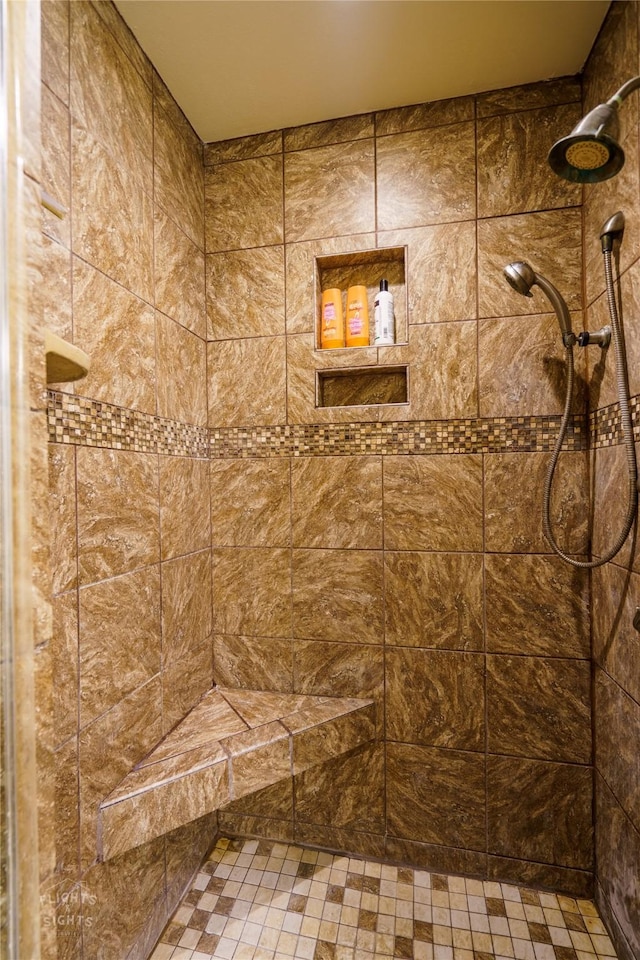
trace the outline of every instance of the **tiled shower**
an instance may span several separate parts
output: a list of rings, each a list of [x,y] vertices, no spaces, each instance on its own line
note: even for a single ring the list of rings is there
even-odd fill
[[[607,321],[598,235],[605,218],[622,208],[627,224],[619,264],[633,411],[637,420],[640,219],[637,94],[621,112],[627,164],[615,180],[583,189],[554,177],[545,162],[548,146],[640,69],[638,3],[614,2],[582,76],[202,145],[110,2],[47,0],[42,5],[42,187],[70,211],[64,221],[42,214],[42,323],[89,353],[92,371],[75,385],[51,385],[47,396],[52,607],[50,712],[41,678],[42,768],[56,797],[41,817],[41,836],[56,852],[43,866],[43,940],[51,956],[88,960],[146,958],[218,834],[291,843],[423,870],[543,888],[597,901],[621,958],[640,957],[640,642],[631,622],[640,600],[639,560],[629,549],[590,577],[552,556],[542,533],[542,484],[562,402],[565,369],[557,322],[543,297],[519,298],[502,279],[503,264],[525,258],[557,285],[569,304],[575,329],[596,329]],[[377,707],[378,738],[103,863],[97,862],[97,806],[214,685],[274,693],[371,699]],[[625,505],[618,484],[623,462],[612,359],[581,355],[580,388],[553,501],[554,529],[571,554],[602,554],[617,532]],[[324,353],[317,349],[317,292],[323,271],[340,287],[359,271],[374,285],[383,269],[391,276],[401,321],[396,346]],[[317,406],[319,375],[384,369],[407,376],[408,402],[380,403],[373,393],[356,406]],[[63,894],[78,922],[51,931]]]

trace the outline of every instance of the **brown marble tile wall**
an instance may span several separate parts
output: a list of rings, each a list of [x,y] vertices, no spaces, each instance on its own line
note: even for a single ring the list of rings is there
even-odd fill
[[[517,297],[502,278],[502,266],[514,259],[529,259],[563,289],[578,329],[582,324],[581,189],[560,182],[546,167],[545,151],[581,115],[581,82],[568,79],[493,94],[404,108],[205,147],[209,415],[214,552],[215,676],[228,685],[375,697],[385,758],[327,764],[320,775],[294,778],[294,802],[267,792],[222,815],[223,828],[388,855],[433,867],[553,881],[575,892],[588,890],[592,848],[588,580],[552,557],[542,531],[541,500],[549,439],[557,427],[540,419],[561,411],[566,370],[556,320],[544,298]],[[316,348],[318,256],[329,280],[345,286],[360,253],[388,247],[405,249],[404,277],[394,275],[402,301],[398,345],[322,352]],[[315,372],[396,364],[409,366],[409,402],[400,405],[317,407]],[[588,550],[588,466],[583,446],[564,456],[552,507],[560,538],[574,554]],[[518,778],[535,780],[536,794],[513,827],[502,812],[520,797]],[[373,283],[369,261],[362,266],[363,282]],[[581,389],[588,374],[579,362]]]
[[[86,350],[92,361],[87,379],[61,386],[67,403],[76,403],[78,423],[94,424],[79,446],[67,446],[61,433],[50,446],[49,489],[54,623],[52,709],[56,770],[56,879],[82,890],[83,938],[59,937],[61,954],[75,959],[146,957],[214,835],[216,822],[196,823],[105,865],[96,862],[96,805],[212,685],[213,651],[210,490],[206,401],[207,323],[205,292],[203,147],[110,2],[42,3],[43,187],[69,210],[64,221],[42,214],[44,325]],[[113,414],[109,426],[85,414],[99,409]]]
[[[581,194],[573,187],[565,190],[538,160],[580,108],[580,83],[561,81],[524,88],[509,98],[495,95],[477,98],[468,98],[321,124],[277,134],[206,145],[205,157],[207,304],[209,327],[209,426],[446,419],[482,415],[524,415],[559,407],[564,366],[562,348],[548,303],[538,296],[531,303],[513,293],[502,277],[502,266],[516,256],[533,258],[536,266],[560,284],[573,310],[581,309]],[[361,348],[336,355],[315,349],[314,258],[389,246],[406,247],[405,289],[410,317],[405,334],[404,295],[398,305],[399,333],[406,345],[374,351]],[[409,364],[410,384],[408,404],[317,409],[315,369],[373,364]],[[536,331],[512,318],[532,315]],[[525,347],[535,343],[535,355]]]
[[[629,960],[640,955],[640,918],[637,911],[640,868],[640,748],[637,732],[640,721],[640,669],[638,665],[638,634],[631,623],[638,604],[638,571],[637,536],[633,533],[615,559],[592,575],[593,654],[595,661],[594,703],[596,889],[599,907],[609,926],[619,957]],[[640,163],[638,149],[639,126],[638,93],[634,93],[620,109],[620,140],[625,151],[625,165],[618,176],[603,183],[584,187],[584,257],[586,289],[586,320],[590,329],[609,321],[604,292],[606,286],[598,236],[605,220],[619,209],[625,214],[625,230],[617,259],[620,309],[624,330],[633,410],[637,405],[640,388],[637,371],[640,336],[635,319],[640,308],[640,206],[638,195]],[[603,555],[617,538],[626,510],[626,466],[619,421],[614,365],[610,359],[589,369],[590,403],[594,418],[614,445],[597,446],[592,457],[593,493],[593,545],[596,555]],[[584,71],[584,105],[587,110],[614,93],[627,79],[640,73],[640,5],[634,0],[613,3]]]
[[[601,296],[582,245],[582,192],[551,177],[542,160],[547,148],[570,127],[581,110],[581,83],[568,79],[206,145],[204,150],[110,4],[57,3],[46,26],[45,88],[52,133],[43,150],[51,188],[72,199],[73,233],[44,219],[50,323],[99,356],[87,398],[123,410],[123,428],[110,426],[106,446],[85,404],[81,382],[72,428],[54,418],[51,474],[59,556],[54,575],[60,651],[72,661],[55,667],[67,689],[59,692],[58,716],[77,703],[79,727],[61,721],[58,750],[77,751],[82,857],[74,877],[104,891],[113,878],[90,860],[95,803],[134,758],[118,740],[120,725],[139,731],[140,750],[189,710],[213,677],[228,686],[319,694],[375,697],[384,745],[325,765],[316,780],[304,773],[285,789],[268,789],[220,815],[223,827],[399,859],[450,872],[458,870],[588,892],[592,861],[587,580],[555,562],[541,533],[542,479],[565,376],[562,346],[547,301],[516,296],[501,277],[504,263],[527,258],[562,289],[579,328],[585,288],[589,304]],[[406,344],[323,354],[314,347],[317,302],[313,258],[405,246]],[[315,370],[378,365],[409,365],[409,401],[402,407],[315,408]],[[552,507],[561,538],[576,555],[588,550],[588,468],[580,435],[562,465]],[[117,631],[109,638],[124,666],[114,683],[105,662],[84,691],[81,679],[103,651],[91,619],[117,595],[136,598],[150,598],[129,651]],[[627,648],[605,639],[614,611],[599,610],[603,672],[620,686]],[[194,827],[165,842],[167,891],[179,888],[179,864]],[[601,43],[616,43],[637,15],[636,4],[616,4]],[[633,711],[638,692],[625,687],[625,699],[597,686],[601,709]],[[603,775],[623,783],[629,760],[613,761],[611,743],[601,748]],[[111,230],[118,197],[132,210],[129,224]],[[155,854],[146,848],[121,867],[124,879]],[[120,106],[118,117],[98,116],[105,89]],[[121,926],[128,945],[145,940],[133,917]],[[95,715],[101,684],[115,701]],[[608,368],[600,375],[602,397],[612,397]],[[87,56],[94,41],[98,67],[87,76]],[[207,425],[211,449],[193,451]],[[136,642],[144,644],[144,658],[127,661]],[[119,305],[108,316],[100,306],[107,295]],[[70,849],[68,816],[60,850]],[[633,192],[632,164],[621,185]],[[155,919],[171,899],[150,906]],[[77,428],[76,449],[63,445]]]

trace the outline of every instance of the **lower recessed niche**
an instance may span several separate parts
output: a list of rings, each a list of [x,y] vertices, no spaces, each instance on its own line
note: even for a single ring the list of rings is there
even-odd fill
[[[394,367],[317,371],[317,407],[399,404],[408,402],[407,366]]]

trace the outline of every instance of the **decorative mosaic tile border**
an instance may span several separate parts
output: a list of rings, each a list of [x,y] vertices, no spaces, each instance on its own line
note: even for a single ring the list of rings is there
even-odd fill
[[[476,418],[441,421],[425,421],[283,425],[211,429],[184,424],[82,397],[50,390],[48,396],[49,442],[203,458],[257,458],[335,455],[368,455],[523,452],[542,452],[552,450],[560,422],[560,417]],[[567,450],[586,449],[586,423],[584,418],[575,418],[570,425],[565,444]]]
[[[211,430],[211,457],[215,458],[377,454],[383,455],[465,453],[534,452],[552,450],[561,418],[555,417],[465,419],[442,421],[420,421],[298,425],[237,428],[215,428]],[[572,422],[565,441],[565,450],[586,449],[584,418]]]
[[[591,447],[596,448],[601,448],[623,443],[623,434],[620,408],[618,402],[590,414],[590,429]],[[635,440],[640,440],[640,396],[631,398],[630,409]]]
[[[172,455],[209,458],[209,432],[207,428],[177,422],[79,396],[53,391],[47,391],[48,428],[50,442]]]
[[[247,458],[374,454],[387,455],[457,453],[544,452],[553,449],[560,421],[560,416],[358,423],[279,425],[209,429],[156,417],[152,415],[83,397],[55,391],[48,391],[49,442],[203,458]],[[589,445],[593,448],[602,448],[622,443],[623,436],[619,404],[616,403],[589,414]],[[586,426],[584,418],[573,418],[565,442],[565,450],[586,449]],[[640,395],[630,400],[635,439],[640,441]]]

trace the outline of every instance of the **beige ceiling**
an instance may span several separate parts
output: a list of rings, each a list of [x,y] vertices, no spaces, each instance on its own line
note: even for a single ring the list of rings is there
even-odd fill
[[[609,0],[116,0],[116,5],[203,141],[214,141],[360,113],[489,90],[576,73],[582,68],[609,5]]]

